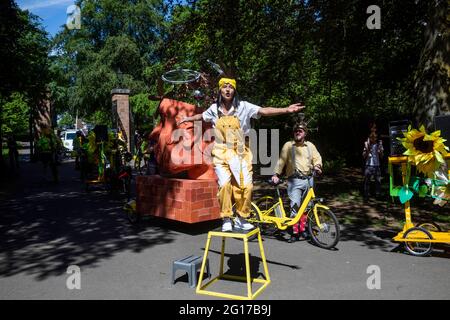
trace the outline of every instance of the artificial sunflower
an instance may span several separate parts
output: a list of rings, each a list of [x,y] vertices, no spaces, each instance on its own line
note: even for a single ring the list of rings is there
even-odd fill
[[[449,149],[449,148],[444,145],[445,139],[440,136],[441,132],[440,130],[435,131],[431,134],[427,134],[423,125],[418,129],[420,130],[408,128],[408,131],[403,133],[405,137],[403,138],[398,138],[402,143],[406,150],[403,154],[408,156],[408,160],[416,166],[418,171],[422,172],[429,177],[432,177],[435,171],[439,169],[445,162],[444,157]]]

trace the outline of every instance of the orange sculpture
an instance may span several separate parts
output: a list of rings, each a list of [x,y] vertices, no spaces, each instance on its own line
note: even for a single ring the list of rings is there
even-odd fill
[[[200,135],[200,127],[194,131],[194,123],[184,123],[177,127],[177,121],[186,116],[202,113],[204,110],[191,104],[176,100],[163,98],[159,104],[158,111],[160,115],[161,121],[150,134],[149,139],[155,141],[154,151],[159,170],[162,175],[168,175],[172,176],[184,173],[188,179],[200,180],[213,179],[217,179],[212,164],[209,160],[213,142],[203,138],[207,130],[211,130],[205,135],[210,136],[208,133],[212,131],[209,123],[202,122]]]

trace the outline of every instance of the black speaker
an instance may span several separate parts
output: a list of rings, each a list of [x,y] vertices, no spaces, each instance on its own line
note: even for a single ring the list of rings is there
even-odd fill
[[[389,124],[390,151],[390,156],[402,156],[405,149],[401,142],[396,138],[402,138],[404,137],[403,132],[407,132],[410,121],[406,120],[400,120],[398,121],[391,121]]]
[[[444,142],[445,146],[450,146],[450,115],[440,115],[442,116],[438,116],[434,117],[434,124],[435,130],[441,130],[441,137],[442,137],[448,141]]]
[[[108,133],[107,126],[105,125],[96,125],[93,130],[96,136],[96,142],[103,142],[108,141]]]

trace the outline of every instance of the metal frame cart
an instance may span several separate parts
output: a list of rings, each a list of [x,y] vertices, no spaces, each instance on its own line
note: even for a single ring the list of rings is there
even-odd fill
[[[438,225],[433,222],[428,222],[422,223],[416,226],[412,223],[410,202],[409,200],[404,203],[405,209],[405,222],[402,231],[397,234],[393,239],[394,241],[403,242],[407,251],[414,256],[427,256],[432,250],[433,243],[450,243],[450,231],[443,232]],[[398,191],[399,187],[395,188],[394,185],[394,172],[393,165],[401,165],[402,182],[404,187],[410,183],[411,164],[409,164],[406,156],[398,156],[396,157],[389,157],[390,190],[391,196],[398,196]],[[450,159],[450,155],[445,157],[448,163]],[[450,177],[450,169],[448,173]],[[432,187],[432,194],[434,191]]]

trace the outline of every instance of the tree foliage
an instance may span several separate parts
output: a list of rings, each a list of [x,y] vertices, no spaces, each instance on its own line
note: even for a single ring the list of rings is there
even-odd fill
[[[55,60],[55,65],[59,65],[65,68],[65,83],[69,84],[71,89],[65,92],[65,100],[69,102],[70,108],[79,110],[81,116],[86,116],[98,111],[109,112],[111,108],[111,89],[119,87],[126,87],[136,94],[150,91],[148,80],[154,76],[155,64],[161,63],[155,51],[162,46],[161,34],[164,23],[161,0],[131,1],[103,0],[99,1],[88,0],[76,2],[81,7],[82,17],[82,28],[78,30],[63,29],[54,39],[54,46],[59,55]]]
[[[54,39],[50,70],[52,77],[50,84],[54,104],[60,111],[79,112],[80,116],[89,117],[96,122],[109,121],[111,109],[111,89],[121,87],[131,88],[130,103],[138,126],[148,125],[157,105],[145,99],[149,95],[157,95],[157,79],[168,69],[182,67],[214,73],[206,59],[221,63],[229,74],[238,79],[238,90],[242,98],[263,106],[281,107],[300,100],[306,104],[305,115],[311,126],[318,129],[311,136],[326,157],[341,157],[349,162],[359,161],[361,145],[367,134],[369,121],[377,121],[380,132],[386,134],[388,121],[407,118],[429,123],[434,115],[448,111],[448,40],[448,0],[412,0],[404,1],[386,0],[381,3],[381,30],[368,30],[366,23],[369,16],[366,10],[373,2],[366,0],[194,0],[190,1],[160,0],[86,0],[75,2],[80,6],[82,15],[82,28],[78,30],[63,29]],[[287,139],[290,133],[289,124],[293,118],[280,117],[260,120],[256,126],[282,129],[282,139]]]
[[[23,134],[26,129],[26,124],[29,118],[29,113],[33,111],[35,106],[45,97],[50,76],[48,56],[50,44],[47,34],[41,25],[38,17],[27,11],[20,10],[13,0],[0,2],[0,122],[0,142],[2,141],[2,130],[17,130],[16,134]],[[0,153],[3,145],[0,143]],[[4,159],[0,158],[0,162]]]
[[[10,97],[8,101],[3,105],[2,120],[2,127],[1,129],[4,134],[13,133],[17,136],[26,136],[28,132],[29,106],[27,101],[24,95],[15,91]]]

